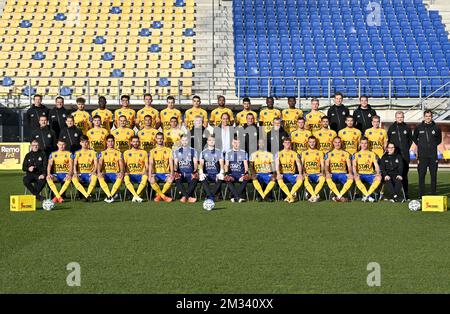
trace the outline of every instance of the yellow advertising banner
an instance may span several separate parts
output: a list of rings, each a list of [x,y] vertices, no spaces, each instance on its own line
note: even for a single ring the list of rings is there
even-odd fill
[[[30,143],[21,143],[9,142],[7,143],[0,143],[0,170],[18,170],[22,169],[22,163],[24,159],[26,154],[30,151]]]

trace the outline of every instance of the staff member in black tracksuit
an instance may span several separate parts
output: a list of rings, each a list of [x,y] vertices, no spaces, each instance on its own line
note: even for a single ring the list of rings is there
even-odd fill
[[[49,156],[51,152],[53,152],[56,148],[56,137],[55,133],[48,125],[47,116],[40,116],[39,121],[40,127],[31,133],[31,138],[37,140],[42,151],[43,151]]]
[[[58,96],[55,100],[55,107],[50,110],[49,113],[49,123],[50,127],[54,130],[57,139],[59,138],[60,132],[62,129],[66,127],[66,125],[65,121],[68,115],[69,115],[69,111],[64,107],[64,98],[60,96]]]
[[[442,134],[440,130],[432,119],[432,113],[429,109],[424,112],[424,121],[416,127],[413,133],[413,140],[417,147],[418,170],[419,178],[419,197],[421,198],[425,193],[425,179],[427,168],[429,169],[431,178],[431,194],[436,195],[437,175],[438,166],[437,147],[442,141]]]
[[[330,127],[333,130],[337,133],[342,129],[346,127],[345,121],[345,117],[349,115],[350,115],[349,109],[343,104],[343,94],[339,92],[338,92],[334,95],[335,103],[335,104],[330,107],[327,112],[327,116],[329,117]]]
[[[48,161],[46,153],[39,149],[39,144],[38,140],[34,139],[31,143],[31,151],[26,154],[23,161],[22,170],[26,173],[23,178],[23,182],[27,189],[39,200],[44,200],[44,197],[39,194],[46,185],[47,159]]]
[[[410,158],[409,151],[412,144],[412,131],[410,127],[404,121],[404,114],[401,110],[395,113],[395,121],[389,128],[387,132],[388,136],[388,142],[393,143],[396,148],[398,153],[402,156],[403,162],[402,183],[405,194],[406,199],[409,199],[409,182],[408,178]]]
[[[396,202],[402,201],[400,198],[402,186],[403,160],[402,156],[396,151],[396,146],[392,143],[388,143],[387,147],[387,151],[382,157],[379,163],[381,171],[382,178],[385,186],[392,197],[391,201]]]
[[[74,125],[74,119],[71,115],[66,118],[66,127],[60,131],[60,139],[64,140],[66,144],[66,149],[71,152],[73,153],[81,149],[80,140],[80,136],[83,135],[82,131]]]
[[[44,116],[48,117],[49,115],[49,109],[45,106],[42,103],[42,96],[40,95],[34,95],[33,101],[33,105],[26,111],[25,118],[25,130],[30,133],[28,133],[29,135],[35,130],[39,129],[40,125],[39,124],[39,118],[40,116]]]
[[[376,111],[368,104],[368,97],[366,96],[361,96],[360,99],[360,104],[357,109],[354,110],[353,114],[355,125],[355,127],[359,129],[360,130],[362,134],[364,134],[366,130],[372,127],[371,121],[373,116],[377,115]]]

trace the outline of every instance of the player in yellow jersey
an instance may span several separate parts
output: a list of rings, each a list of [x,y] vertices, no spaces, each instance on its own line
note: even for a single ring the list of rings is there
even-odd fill
[[[135,120],[136,125],[139,130],[143,128],[145,124],[144,120],[147,115],[151,116],[152,122],[152,123],[151,127],[158,130],[161,124],[159,117],[159,111],[152,106],[152,103],[153,99],[151,94],[147,93],[145,94],[144,95],[144,107],[137,112],[136,117],[136,122]]]
[[[145,188],[147,184],[148,178],[148,153],[144,150],[140,149],[140,141],[138,136],[132,136],[131,141],[131,149],[127,150],[123,154],[123,158],[125,174],[124,175],[124,181],[125,185],[128,190],[133,195],[132,202],[141,202],[144,200],[139,196]],[[139,185],[136,191],[134,187],[133,183],[139,184]]]
[[[104,150],[106,146],[106,137],[109,133],[108,132],[105,128],[101,127],[102,125],[100,116],[96,115],[97,116],[94,116],[92,120],[93,124],[93,128],[90,129],[86,134],[89,140],[90,148],[97,152],[98,153]]]
[[[126,127],[132,129],[134,128],[135,122],[135,118],[136,114],[135,110],[134,110],[129,107],[130,103],[130,96],[128,95],[122,95],[121,98],[121,108],[115,110],[114,115],[114,124],[116,128],[120,126],[119,120],[121,116],[125,116],[126,118]]]
[[[271,202],[273,201],[273,193],[271,193],[276,183],[275,178],[275,166],[273,154],[265,150],[265,142],[262,138],[258,142],[259,146],[259,150],[251,154],[250,159],[250,166],[253,185],[256,190],[261,198],[258,197],[258,200],[265,200]]]
[[[282,116],[283,126],[286,132],[290,134],[298,128],[298,119],[302,117],[303,117],[303,112],[301,109],[295,108],[296,104],[296,98],[294,97],[288,97],[288,108],[283,110],[282,111]]]
[[[312,135],[310,130],[305,129],[305,120],[303,117],[299,117],[297,123],[297,129],[290,134],[291,139],[292,143],[292,149],[298,153],[299,154],[304,151],[308,149],[308,138]]]
[[[200,108],[201,102],[201,100],[199,96],[194,96],[192,99],[192,108],[188,109],[185,113],[185,116],[184,123],[187,129],[190,130],[193,128],[194,124],[194,118],[197,116],[201,116],[203,119],[203,126],[206,127],[208,126],[208,119],[206,110]]]
[[[149,181],[153,189],[157,194],[153,201],[158,202],[162,200],[166,202],[171,202],[173,199],[164,194],[169,191],[172,184],[174,175],[173,155],[171,149],[163,146],[164,141],[164,137],[163,133],[159,132],[156,136],[156,147],[151,150],[149,157]],[[161,191],[158,182],[165,182]]]
[[[66,145],[64,139],[59,139],[57,143],[58,150],[50,154],[48,161],[47,171],[47,175],[46,179],[49,186],[55,196],[52,201],[55,203],[62,203],[63,201],[62,196],[69,186],[71,182],[72,177],[73,163],[73,157],[71,152],[65,150]],[[62,184],[61,188],[59,192],[55,184],[55,181]]]
[[[353,171],[356,185],[363,195],[362,200],[364,202],[368,201],[372,202],[376,201],[372,195],[378,187],[381,181],[380,168],[378,164],[378,158],[376,154],[368,150],[368,139],[364,137],[361,138],[360,147],[361,148],[353,157]],[[363,183],[366,183],[370,185],[368,191]]]
[[[319,106],[319,101],[316,97],[311,100],[311,112],[309,112],[306,116],[306,128],[312,132],[313,133],[321,128],[321,118],[326,115],[318,110]]]
[[[266,101],[267,108],[260,111],[260,115],[259,126],[263,127],[265,132],[267,133],[271,131],[273,124],[273,120],[276,118],[281,118],[281,111],[277,109],[274,108],[274,98],[272,97],[268,97],[267,96]]]
[[[170,120],[170,128],[166,130],[165,129],[163,133],[164,135],[164,145],[169,148],[172,149],[176,149],[180,147],[181,145],[180,140],[182,135],[186,133],[183,129],[179,127],[178,122],[178,120],[174,117],[173,116]]]
[[[160,113],[161,125],[161,127],[163,131],[169,129],[170,129],[170,120],[173,116],[177,119],[178,123],[178,125],[181,125],[182,121],[182,115],[180,111],[181,110],[176,109],[175,106],[175,98],[172,96],[168,96],[167,99],[167,108],[163,109]]]
[[[291,138],[284,138],[283,145],[284,149],[278,152],[275,157],[275,161],[277,173],[277,181],[279,186],[286,196],[285,201],[292,203],[295,201],[296,194],[298,190],[301,186],[303,182],[302,170],[302,166],[297,152],[293,151],[291,148]],[[287,187],[286,183],[290,183],[292,186],[291,190]]]
[[[333,140],[337,135],[337,133],[333,130],[329,129],[329,119],[326,115],[321,118],[321,129],[320,129],[312,134],[317,138],[318,142],[318,147],[322,152],[326,153],[332,149],[333,147]]]
[[[229,117],[229,124],[232,125],[234,124],[234,117],[233,113],[231,109],[225,107],[225,97],[223,96],[218,96],[218,107],[211,112],[210,117],[210,123],[212,127],[218,126],[222,123],[221,118],[223,113],[228,113]]]
[[[327,184],[331,191],[335,196],[332,197],[332,200],[338,202],[345,202],[349,200],[344,196],[353,184],[353,180],[351,156],[350,154],[342,149],[342,141],[340,137],[335,137],[333,140],[333,150],[332,150],[325,154],[325,166],[326,180]],[[338,189],[337,184],[341,184],[342,186],[341,190]]]
[[[144,125],[142,129],[137,132],[137,134],[140,140],[141,145],[141,149],[145,150],[149,154],[150,150],[154,148],[156,143],[155,139],[156,135],[158,132],[158,130],[151,127],[153,123],[153,119],[151,115],[146,115],[144,118]]]
[[[338,136],[342,139],[343,145],[343,149],[345,150],[352,155],[356,153],[358,149],[360,140],[361,138],[361,131],[354,127],[354,120],[353,116],[348,115],[345,119],[345,122],[347,126],[347,127],[339,131]]]
[[[96,185],[97,179],[97,153],[93,150],[89,148],[89,141],[87,136],[84,135],[80,137],[80,141],[81,149],[74,153],[74,158],[73,173],[72,182],[78,191],[84,196],[86,201],[92,201],[93,199],[91,195]],[[88,189],[86,190],[82,184],[88,184]]]
[[[122,157],[122,153],[114,148],[115,144],[113,135],[108,135],[106,138],[107,149],[98,154],[98,178],[100,186],[106,195],[105,202],[110,203],[114,202],[114,196],[119,189],[123,180],[124,170],[124,166]],[[112,183],[113,185],[111,189],[109,189],[108,183]]]
[[[110,110],[106,109],[106,103],[107,105],[106,99],[103,95],[98,98],[98,102],[99,108],[93,111],[92,113],[92,117],[96,116],[97,115],[101,117],[102,127],[106,129],[109,135],[111,129],[113,118],[113,114]]]
[[[77,127],[86,135],[87,131],[91,128],[91,118],[90,114],[86,111],[85,110],[85,105],[86,101],[84,98],[80,97],[76,99],[77,109],[79,109],[71,114],[73,117],[75,126]]]
[[[248,114],[252,114],[254,117],[254,121],[256,125],[258,122],[258,116],[256,112],[251,110],[251,104],[250,99],[246,97],[247,98],[243,98],[243,110],[236,114],[236,126],[243,125],[247,123],[247,116]]]
[[[121,116],[120,118],[119,116],[119,127],[112,131],[111,134],[114,136],[115,140],[115,148],[122,152],[122,153],[129,149],[130,149],[130,142],[131,138],[135,135],[134,131],[126,126],[127,124],[127,120],[125,116]]]
[[[317,140],[314,136],[310,136],[308,140],[308,150],[301,152],[301,159],[303,168],[304,176],[304,185],[307,191],[311,195],[308,200],[311,202],[316,202],[320,200],[319,194],[322,189],[325,182],[324,171],[324,159],[323,152],[317,149]],[[316,185],[314,188],[311,183],[315,183]]]
[[[380,127],[380,117],[376,115],[372,117],[372,128],[367,129],[365,132],[365,137],[367,137],[369,142],[369,150],[375,153],[381,159],[386,149],[388,138],[386,130]]]

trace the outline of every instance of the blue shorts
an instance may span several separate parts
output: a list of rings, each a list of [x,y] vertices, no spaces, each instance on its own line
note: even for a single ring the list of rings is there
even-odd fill
[[[167,178],[170,175],[168,174],[155,174],[154,176],[157,182],[162,182],[160,181],[166,182]]]
[[[245,174],[243,173],[229,173],[229,174],[234,180],[235,181],[239,181],[239,179]]]
[[[331,174],[331,178],[334,183],[343,184],[345,184],[346,183],[348,179],[348,175],[345,173],[333,173],[335,174]]]
[[[309,182],[312,183],[318,183],[319,177],[320,177],[319,174],[309,174],[308,177]]]
[[[267,184],[271,181],[272,175],[271,173],[260,173],[256,174],[256,177],[259,182],[265,182],[263,183]]]
[[[115,183],[117,179],[117,174],[115,173],[105,173],[104,175],[104,179],[106,183]]]
[[[90,183],[91,175],[91,173],[83,173],[78,175],[79,181],[82,183]]]
[[[288,182],[292,184],[295,184],[297,180],[298,174],[284,174],[282,175],[284,183]]]
[[[130,182],[135,183],[141,183],[142,179],[142,175],[140,174],[129,174]]]
[[[217,182],[217,174],[206,174],[206,180],[209,182]]]
[[[53,177],[56,178],[57,182],[63,182],[65,179],[67,175],[67,173],[55,173],[57,174],[52,174]]]
[[[373,184],[374,181],[376,176],[375,174],[361,174],[359,175],[361,182],[371,184]]]

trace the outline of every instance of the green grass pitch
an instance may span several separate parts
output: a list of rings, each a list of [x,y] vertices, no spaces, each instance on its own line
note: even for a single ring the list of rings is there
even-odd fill
[[[287,204],[283,202],[234,204],[228,201],[216,203],[218,209],[208,213],[202,209],[201,203],[193,204],[145,202],[141,204],[116,202],[110,205],[103,202],[87,203],[78,201],[58,204],[53,212],[44,211],[17,213],[9,212],[9,194],[23,194],[20,172],[2,172],[0,176],[0,253],[0,293],[450,293],[449,247],[450,217],[448,213],[409,212],[406,204],[394,204],[383,202],[369,205],[358,202],[334,204],[328,200],[313,204],[306,202]],[[77,261],[81,268],[81,287],[68,287],[66,264]],[[378,262],[381,268],[381,287],[369,287],[366,282],[369,262]],[[438,191],[450,195],[450,172],[439,171]],[[411,170],[412,195],[416,193],[416,170]]]

